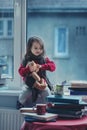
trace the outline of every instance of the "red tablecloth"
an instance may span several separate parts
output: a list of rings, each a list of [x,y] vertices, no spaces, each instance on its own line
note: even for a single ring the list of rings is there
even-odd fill
[[[21,127],[21,130],[87,130],[87,116],[84,117],[83,117],[80,119],[66,120],[62,120],[58,119],[56,122],[48,122],[50,123],[46,122],[48,123],[36,122],[31,122],[33,123],[26,122],[24,121]]]

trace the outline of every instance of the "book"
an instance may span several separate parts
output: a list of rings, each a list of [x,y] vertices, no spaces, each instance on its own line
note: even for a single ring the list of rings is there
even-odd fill
[[[57,119],[45,120],[35,119],[31,117],[27,116],[24,117],[24,118],[26,122],[55,122],[56,120]]]
[[[67,103],[55,102],[53,103],[53,107],[62,108],[79,108],[83,109],[85,106],[85,104],[79,104],[81,103],[77,104]]]
[[[48,96],[46,97],[48,102],[57,102],[66,103],[70,103],[79,104],[81,100],[81,98],[76,96],[70,96],[72,95],[67,96],[63,95],[64,96],[50,95],[52,96]]]
[[[87,89],[86,91],[84,90],[85,91],[77,90],[70,90],[70,95],[87,95]]]
[[[29,108],[24,107],[19,109],[21,110],[20,111],[21,113],[26,112],[35,113],[36,112],[36,108],[31,108],[27,107]]]
[[[64,115],[63,114],[71,115],[75,116],[73,115],[81,115],[82,114],[82,110],[73,110],[65,109],[67,110],[59,109],[49,108],[48,107],[47,112],[57,114],[59,115],[60,114]]]
[[[76,87],[80,87],[78,88],[82,87],[80,88],[84,87],[82,88],[86,87],[87,89],[87,81],[83,80],[72,80],[74,81],[70,81],[71,85],[71,87],[75,88]]]
[[[77,91],[84,91],[82,92],[86,91],[87,93],[87,87],[82,88],[84,87],[70,87],[67,89]]]
[[[26,116],[28,116],[38,120],[47,121],[49,121],[53,119],[57,119],[58,115],[59,114],[47,113],[44,115],[37,115],[36,113],[32,113],[24,112],[22,114]]]
[[[64,108],[64,110],[68,109],[75,110],[80,110],[85,108],[85,105],[83,104],[76,104],[66,103],[62,103],[58,102],[60,103],[56,102],[58,103],[54,102],[52,106],[48,108],[60,109],[63,110]]]
[[[79,115],[73,115],[63,114],[59,114],[58,117],[64,119],[78,119],[83,117],[83,114]]]

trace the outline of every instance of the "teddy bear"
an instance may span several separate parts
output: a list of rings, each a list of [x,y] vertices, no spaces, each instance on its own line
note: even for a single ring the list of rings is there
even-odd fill
[[[47,85],[46,81],[42,78],[40,78],[40,76],[36,73],[39,71],[40,65],[37,64],[33,61],[29,62],[28,61],[27,67],[28,65],[31,71],[31,76],[36,80],[33,86],[34,87],[40,90],[44,90],[45,89]]]

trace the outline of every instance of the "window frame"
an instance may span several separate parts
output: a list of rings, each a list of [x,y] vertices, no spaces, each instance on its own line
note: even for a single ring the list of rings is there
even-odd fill
[[[14,58],[14,66],[13,64],[14,68],[13,69],[14,73],[14,77],[12,78],[7,78],[6,81],[7,84],[1,89],[0,90],[2,90],[2,89],[7,91],[7,93],[11,90],[20,90],[23,88],[21,87],[23,82],[22,83],[22,78],[20,76],[18,72],[18,69],[21,63],[23,57],[25,53],[26,47],[26,0],[22,1],[22,0],[21,1],[17,0],[14,0],[14,5],[13,9],[14,7],[13,11],[14,10],[13,14],[14,12],[13,26],[14,30],[12,31],[14,31],[13,38],[14,44],[13,42],[14,46],[14,53],[13,51],[14,55],[13,54]],[[9,38],[8,36],[7,38]]]
[[[59,26],[61,27],[56,27],[55,30],[55,39],[54,44],[55,42],[54,47],[54,57],[59,58],[68,58],[69,56],[69,48],[68,50],[69,46],[68,40],[69,36],[68,28],[65,26]],[[64,42],[65,48],[64,47],[65,52],[58,52],[58,45],[59,47],[58,43],[59,45],[59,40],[61,40],[61,37],[65,37],[66,38],[62,41],[60,42]],[[61,33],[60,29],[61,31],[62,29],[66,31]]]

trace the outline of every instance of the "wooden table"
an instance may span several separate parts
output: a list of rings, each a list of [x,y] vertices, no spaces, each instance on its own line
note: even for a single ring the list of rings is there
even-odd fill
[[[44,122],[46,123],[39,122],[35,122],[29,123],[31,122],[26,122],[24,121],[22,125],[20,130],[87,130],[87,116],[85,116],[80,119],[72,119],[68,120],[64,119],[66,120],[60,119],[59,119],[55,122]]]

